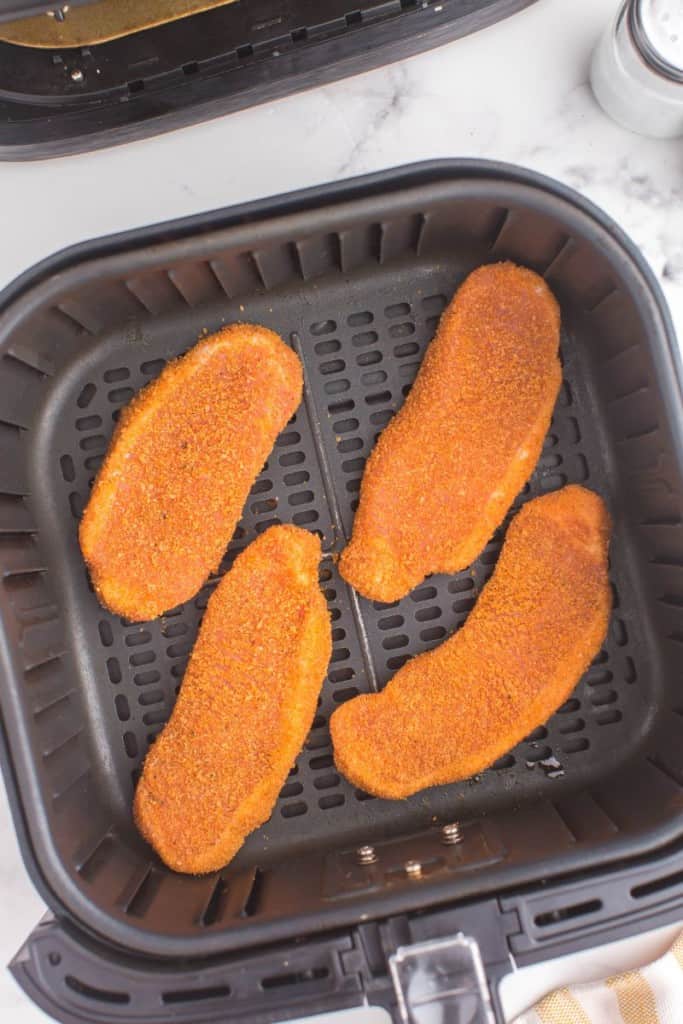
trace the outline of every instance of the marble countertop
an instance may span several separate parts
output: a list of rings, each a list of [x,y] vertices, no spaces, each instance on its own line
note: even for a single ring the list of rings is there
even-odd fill
[[[616,0],[543,0],[503,23],[419,57],[290,98],[152,140],[87,155],[30,164],[0,164],[0,287],[44,256],[83,239],[413,161],[439,157],[476,156],[515,162],[558,178],[602,206],[630,234],[650,262],[670,304],[679,337],[683,338],[683,141],[651,141],[629,133],[608,120],[593,100],[587,80],[591,48],[618,4]],[[579,977],[596,976],[649,959],[666,946],[671,930],[584,956],[531,968],[511,978],[503,988],[510,1018],[554,984]],[[3,793],[0,802],[0,964],[12,956],[44,910],[24,871]],[[0,1019],[15,1024],[38,1024],[48,1019],[23,996],[6,972],[0,972]],[[334,1018],[347,1024],[377,1024],[386,1017],[367,1010]]]

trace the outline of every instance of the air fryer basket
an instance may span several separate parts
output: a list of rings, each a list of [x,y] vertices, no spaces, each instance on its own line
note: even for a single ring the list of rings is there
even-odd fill
[[[72,250],[27,274],[5,293],[0,320],[0,517],[2,709],[7,779],[28,868],[56,914],[114,947],[154,957],[204,957],[444,903],[496,895],[509,888],[642,855],[680,837],[683,830],[680,664],[683,640],[683,531],[681,523],[681,378],[670,324],[651,276],[623,233],[584,200],[544,178],[502,165],[461,160],[398,171],[117,237]],[[484,773],[464,783],[430,790],[400,803],[367,798],[334,772],[328,718],[342,701],[382,685],[408,656],[436,645],[463,622],[495,565],[505,528],[500,529],[471,568],[453,577],[433,577],[398,604],[383,607],[359,598],[339,578],[333,557],[348,537],[365,457],[409,389],[443,306],[466,273],[481,263],[510,257],[543,273],[562,304],[564,383],[539,465],[515,505],[573,480],[602,493],[615,519],[610,561],[615,608],[605,645],[571,698],[550,721]],[[263,322],[289,339],[305,363],[306,396],[256,482],[223,565],[271,522],[292,521],[321,533],[326,555],[320,572],[333,620],[334,651],[314,726],[269,821],[222,873],[201,878],[177,876],[166,869],[136,833],[129,813],[134,783],[146,750],[169,716],[214,578],[193,600],[152,623],[130,624],[102,610],[92,592],[77,543],[77,521],[122,405],[202,333],[239,319]],[[439,825],[461,822],[462,843],[444,846]],[[359,866],[354,850],[363,842],[376,846],[377,862]],[[564,774],[549,778],[540,763],[552,752]],[[423,863],[419,881],[403,871],[407,858]]]

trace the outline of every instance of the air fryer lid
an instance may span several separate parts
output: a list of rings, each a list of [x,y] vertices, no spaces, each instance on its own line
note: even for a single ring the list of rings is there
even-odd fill
[[[112,945],[161,957],[197,957],[251,947],[454,900],[496,895],[506,888],[641,855],[682,834],[679,692],[683,541],[681,518],[681,395],[672,331],[654,281],[631,244],[610,221],[571,191],[515,168],[465,161],[384,174],[93,243],[38,268],[5,297],[0,323],[0,550],[3,677],[0,699],[25,856],[50,905]],[[615,516],[610,569],[616,607],[604,647],[566,705],[542,728],[476,778],[395,802],[367,799],[334,771],[327,720],[339,703],[383,685],[407,657],[435,645],[463,622],[495,565],[505,525],[467,572],[431,578],[394,607],[359,599],[338,577],[334,557],[349,534],[365,457],[406,394],[446,300],[473,266],[508,257],[543,272],[562,305],[564,383],[540,464],[514,506],[573,480],[602,492]],[[259,532],[278,519],[320,531],[326,556],[320,573],[333,621],[334,651],[315,724],[268,821],[223,872],[199,879],[174,875],[161,864],[134,829],[130,811],[134,783],[147,747],[169,716],[214,578],[189,602],[155,622],[133,625],[103,611],[90,588],[77,543],[77,521],[121,407],[199,334],[236,319],[253,319],[280,331],[301,354],[306,372],[305,401],[280,437],[254,488],[222,568]],[[458,822],[461,842],[444,842],[443,827]],[[553,754],[564,771],[547,776],[541,763]],[[416,879],[404,866],[411,859],[424,866]],[[377,854],[367,863],[357,852],[364,844]]]

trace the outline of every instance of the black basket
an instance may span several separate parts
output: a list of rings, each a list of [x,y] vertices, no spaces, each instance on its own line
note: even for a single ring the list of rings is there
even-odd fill
[[[29,272],[5,293],[0,316],[0,610],[3,622],[1,707],[6,745],[6,775],[28,869],[61,923],[38,934],[16,970],[33,995],[64,1015],[89,1007],[90,1019],[155,1020],[146,1001],[170,990],[187,992],[187,1020],[272,1020],[296,1011],[387,995],[386,955],[392,946],[452,930],[470,916],[488,964],[505,969],[508,954],[550,956],[570,928],[577,942],[614,922],[604,872],[616,862],[640,864],[611,877],[619,892],[637,869],[661,877],[653,853],[683,836],[680,671],[683,636],[683,574],[681,377],[671,325],[652,275],[619,228],[574,193],[531,173],[496,164],[463,161],[409,168],[119,236],[70,250]],[[329,556],[320,570],[333,621],[334,650],[316,721],[270,819],[223,872],[198,879],[176,875],[164,867],[134,829],[130,810],[134,783],[147,747],[169,716],[214,578],[188,603],[152,623],[130,624],[104,611],[93,594],[78,548],[76,525],[122,404],[204,331],[241,318],[271,326],[291,342],[305,363],[305,399],[255,484],[223,565],[272,522],[291,521],[321,533],[325,555],[339,553],[349,535],[364,460],[410,387],[440,312],[464,275],[481,263],[510,257],[543,273],[562,305],[564,382],[539,466],[513,506],[572,481],[603,494],[615,520],[610,564],[615,607],[605,645],[569,700],[549,721],[482,775],[397,802],[369,799],[334,772],[328,718],[341,701],[382,686],[407,657],[436,645],[463,622],[495,565],[506,523],[467,572],[433,577],[392,607],[365,602],[344,584]],[[644,891],[619,908],[637,922],[660,890]],[[97,970],[129,979],[127,990],[92,980]],[[549,778],[540,763],[553,753],[565,773]],[[441,826],[459,822],[462,842],[447,844]],[[373,844],[376,862],[359,864],[356,848]],[[575,895],[579,871],[594,895]],[[404,870],[409,859],[423,865],[418,880]],[[208,989],[200,1018],[194,989]],[[259,982],[240,990],[240,969]],[[80,956],[81,971],[62,964]]]
[[[222,115],[411,56],[482,28],[527,7],[535,0],[325,0],[323,6],[316,0],[243,0],[113,41],[85,48],[46,50],[0,43],[0,160],[34,159],[113,145]]]

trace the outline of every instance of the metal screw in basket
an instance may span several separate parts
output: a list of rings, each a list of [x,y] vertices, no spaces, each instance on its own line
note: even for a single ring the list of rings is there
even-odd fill
[[[377,855],[374,847],[370,845],[362,845],[356,851],[356,856],[357,860],[360,865],[369,865],[375,863],[377,860]]]
[[[84,81],[84,72],[80,69],[76,68],[71,71],[70,77],[72,81],[76,83],[80,83]]]
[[[418,861],[410,860],[405,863],[404,868],[407,875],[412,879],[420,878],[422,874],[422,864]]]
[[[460,825],[456,822],[455,822],[444,825],[441,830],[442,836],[442,843],[445,845],[455,845],[461,843],[464,839]]]

